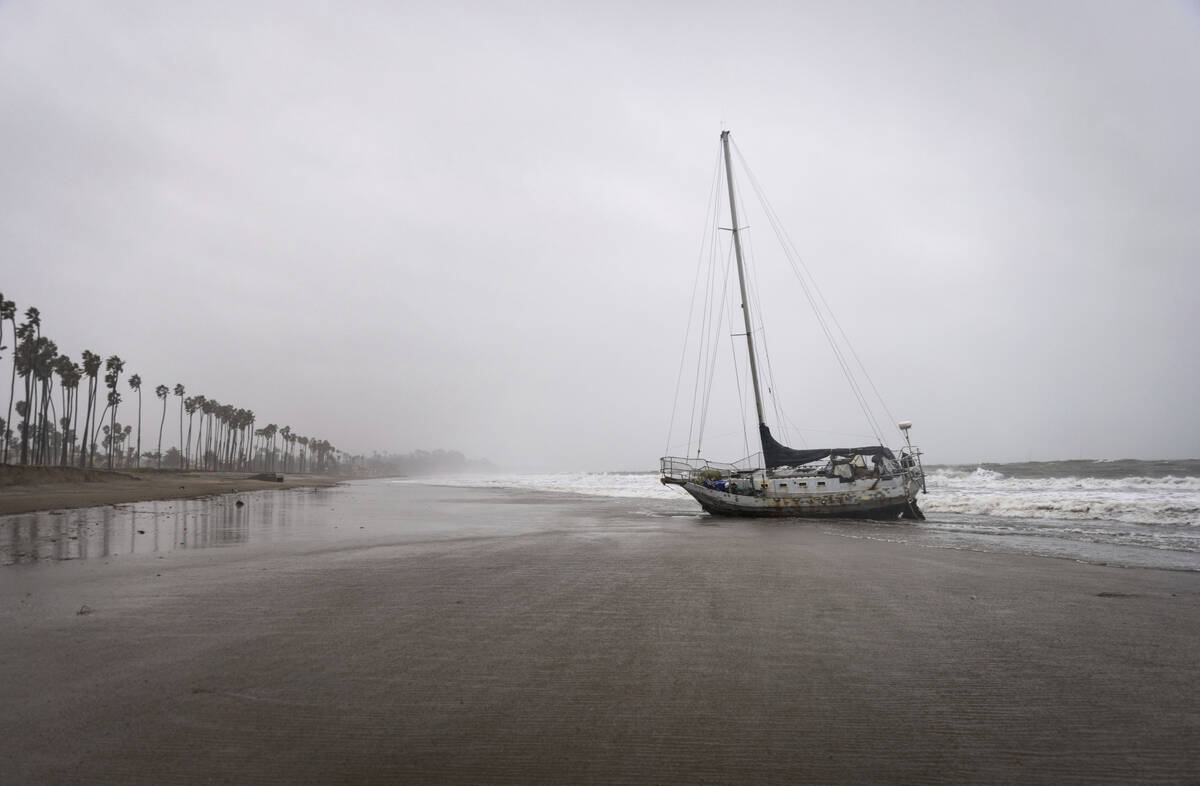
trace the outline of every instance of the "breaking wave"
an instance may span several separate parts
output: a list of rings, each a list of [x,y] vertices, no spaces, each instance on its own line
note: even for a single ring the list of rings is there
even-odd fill
[[[1079,520],[1099,520],[1148,525],[1165,524],[1180,526],[1200,526],[1200,477],[1167,475],[1112,477],[1053,475],[1038,477],[1021,477],[981,466],[973,469],[950,467],[931,468],[927,477],[929,491],[922,504],[926,512],[931,512],[1042,519]]]
[[[1144,564],[1199,570],[1195,555],[1200,554],[1200,461],[1152,462],[1121,460],[1109,462],[1038,462],[927,467],[928,492],[919,498],[928,520],[912,524],[911,533],[956,546],[1015,549],[1026,552],[1129,564]],[[679,488],[661,486],[656,472],[499,474],[415,479],[404,481],[450,486],[467,486],[667,501],[694,506]]]

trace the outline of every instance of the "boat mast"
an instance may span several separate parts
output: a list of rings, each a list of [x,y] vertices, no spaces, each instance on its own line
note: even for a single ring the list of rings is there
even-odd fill
[[[763,406],[759,384],[756,356],[752,333],[749,307],[736,208],[728,137],[730,132],[726,130],[721,133],[732,226],[732,231],[738,274],[750,368],[759,426],[765,425]]]

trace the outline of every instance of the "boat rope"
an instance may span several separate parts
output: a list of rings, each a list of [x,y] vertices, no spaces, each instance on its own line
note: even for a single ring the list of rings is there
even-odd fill
[[[711,251],[709,247],[715,235],[707,231],[701,234],[701,242],[689,305],[689,310],[677,376],[671,417],[668,429],[666,455],[671,453],[671,446],[679,400],[679,393],[691,341],[691,332],[697,300],[697,294],[702,276],[705,271],[706,261],[711,269]],[[706,229],[713,226],[715,222],[713,214],[717,208],[718,199],[716,195],[719,188],[721,165],[721,153],[719,145],[711,179],[710,192],[703,225]],[[693,389],[692,416],[689,421],[688,443],[685,455],[690,455],[692,440],[692,428],[695,421],[695,404],[697,385]]]
[[[810,306],[859,405],[869,426],[880,443],[884,443],[882,431],[873,413],[865,395],[854,374],[850,363],[839,345],[829,324],[831,320],[870,386],[884,411],[893,422],[895,421],[836,317],[828,304],[815,279],[807,268],[753,173],[735,143],[734,149],[751,185],[759,199],[768,220],[776,234],[792,269]]]
[[[779,239],[794,273],[807,295],[806,277],[822,306],[823,312],[810,300],[838,360],[844,360],[840,348],[826,329],[823,317],[827,314],[844,343],[887,417],[893,424],[897,422],[887,405],[833,310],[829,305],[821,289],[771,205],[753,173],[746,165],[739,150],[738,155],[756,192],[760,197],[769,220]],[[867,411],[867,416],[878,438],[883,442],[882,432],[866,401],[866,397],[850,369],[846,367],[845,372],[852,387],[860,392],[862,405]]]
[[[753,312],[758,322],[756,333],[762,356],[765,362],[767,391],[775,418],[780,430],[780,435],[788,445],[799,443],[802,448],[807,445],[801,434],[792,435],[781,402],[782,398],[774,372],[764,319],[765,312],[759,292],[757,277],[753,272],[753,234],[747,230],[743,237],[744,260],[747,264],[747,280],[753,305]]]
[[[737,364],[738,351],[736,334],[730,333],[730,343],[731,354],[734,370],[734,378],[740,382],[735,386],[738,396],[738,411],[744,415],[739,419],[741,423],[744,447],[747,454],[749,453],[749,439],[745,416],[746,406],[746,400],[745,389],[747,380],[743,380]]]
[[[781,438],[790,444],[807,445],[802,437],[796,434],[797,440],[793,441],[782,407],[778,385],[774,372],[764,319],[765,312],[759,292],[757,275],[755,273],[755,255],[753,245],[753,234],[748,226],[740,227],[748,296],[751,301],[751,312],[756,324],[752,326],[758,353],[765,362],[766,372],[765,387]],[[735,180],[740,180],[740,172],[735,169],[733,176]],[[748,215],[747,211],[739,208],[739,215]],[[736,194],[742,193],[744,189],[740,188],[735,189]],[[736,323],[738,314],[729,317]],[[746,416],[742,418],[744,427]]]
[[[719,337],[723,329],[725,312],[729,289],[730,276],[729,272],[733,262],[733,253],[727,255],[723,274],[720,278],[722,284],[720,303],[713,310],[716,319],[707,338],[706,376],[702,399],[696,444],[698,457],[700,452],[707,419],[716,369],[718,365],[718,354],[721,344]]]

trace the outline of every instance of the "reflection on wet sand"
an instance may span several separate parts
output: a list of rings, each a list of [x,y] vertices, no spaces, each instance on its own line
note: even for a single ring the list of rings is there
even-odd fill
[[[297,499],[295,490],[233,494],[201,499],[139,502],[125,505],[19,514],[0,517],[0,565],[88,559],[127,555],[162,553],[176,550],[239,545],[258,539],[269,541],[285,536],[297,523],[294,514],[298,505],[312,507],[313,496],[324,490],[312,489]],[[300,516],[300,525],[309,518]]]
[[[1200,572],[1119,569],[1022,555],[923,547],[853,524],[702,519],[678,502],[555,496],[363,481],[315,494],[293,492],[0,519],[3,546],[41,563],[0,568],[0,661],[6,666],[0,727],[0,781],[7,783],[157,783],[294,783],[298,782],[611,783],[1194,782],[1200,755],[1194,743],[1200,686],[1195,644],[1200,634]],[[92,562],[51,565],[55,553]],[[114,556],[156,549],[170,554]]]

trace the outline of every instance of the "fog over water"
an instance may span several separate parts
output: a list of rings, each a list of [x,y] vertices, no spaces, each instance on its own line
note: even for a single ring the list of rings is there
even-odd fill
[[[148,387],[175,383],[354,452],[449,448],[516,470],[652,470],[666,443],[719,132],[728,127],[895,415],[916,422],[913,434],[933,463],[1200,456],[1199,374],[1194,313],[1200,290],[1200,9],[1190,2],[1128,3],[702,3],[108,3],[17,0],[0,4],[0,291],[22,310],[35,305],[61,352],[119,354]],[[750,220],[781,404],[808,444],[852,442],[854,408],[839,378],[814,359],[824,348],[785,272],[773,278],[770,229]]]

